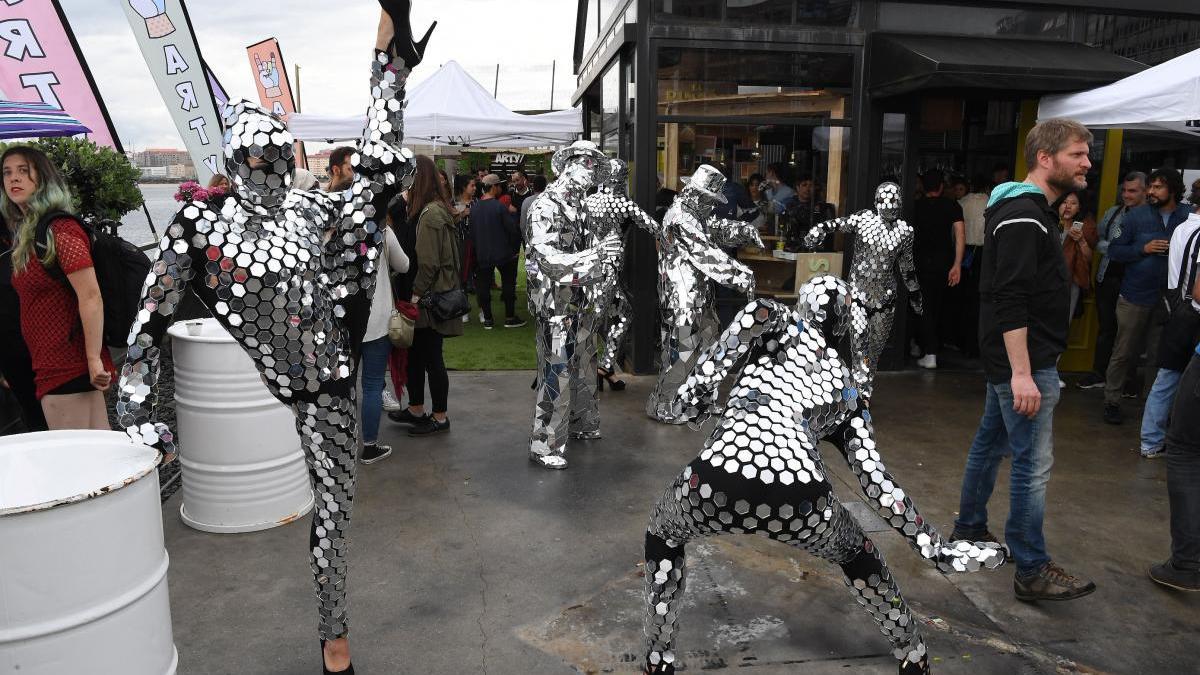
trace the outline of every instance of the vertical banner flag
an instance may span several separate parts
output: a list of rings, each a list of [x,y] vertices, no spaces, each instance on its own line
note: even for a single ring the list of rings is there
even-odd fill
[[[246,48],[258,91],[261,104],[285,120],[287,115],[296,111],[295,102],[277,38],[269,38]],[[295,150],[297,167],[307,168],[307,159],[301,142],[297,142]]]
[[[122,4],[145,60],[190,155],[202,185],[221,170],[219,159],[223,132],[206,71],[183,0],[128,0]]]
[[[90,139],[98,144],[123,151],[87,65],[57,0],[0,0],[0,88],[10,100],[30,103],[45,103],[70,115],[92,130]]]

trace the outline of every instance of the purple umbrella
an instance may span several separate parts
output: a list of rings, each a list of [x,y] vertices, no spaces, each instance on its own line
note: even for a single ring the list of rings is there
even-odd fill
[[[0,139],[12,139],[63,136],[70,136],[89,133],[91,130],[65,112],[45,103],[34,103],[11,101],[0,101]]]

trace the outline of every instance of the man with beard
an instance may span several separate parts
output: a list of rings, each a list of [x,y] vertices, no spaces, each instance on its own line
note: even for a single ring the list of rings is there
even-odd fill
[[[1042,531],[1046,487],[1053,461],[1052,417],[1059,395],[1057,360],[1065,348],[1069,321],[1069,284],[1053,203],[1068,192],[1085,188],[1091,132],[1074,120],[1050,119],[1035,126],[1028,134],[1024,151],[1028,174],[1025,182],[1000,184],[992,192],[986,213],[980,289],[980,347],[987,383],[984,413],[968,455],[962,486],[959,513],[951,539],[996,540],[987,529],[987,504],[995,485],[999,464],[1011,451],[1010,508],[1004,537],[1017,567],[1013,588],[1018,601],[1069,600],[1094,592],[1095,583],[1068,574],[1048,556]]]
[[[336,148],[330,153],[328,170],[329,180],[326,188],[326,192],[341,192],[350,187],[354,179],[354,169],[350,162],[355,149],[348,146],[341,146]]]
[[[1174,229],[1191,214],[1191,206],[1181,204],[1184,188],[1180,174],[1172,169],[1158,169],[1150,175],[1147,192],[1147,204],[1130,211],[1124,221],[1121,233],[1108,247],[1108,256],[1114,261],[1124,265],[1124,274],[1116,306],[1117,332],[1105,379],[1105,397],[1102,420],[1109,424],[1120,424],[1123,420],[1120,403],[1124,383],[1136,369],[1138,357],[1145,347],[1148,365],[1156,364],[1159,339],[1166,314],[1161,292],[1166,288],[1169,244]]]

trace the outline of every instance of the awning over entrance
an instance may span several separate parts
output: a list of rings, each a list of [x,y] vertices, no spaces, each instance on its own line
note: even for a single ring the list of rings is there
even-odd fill
[[[869,89],[872,95],[879,97],[937,88],[1007,90],[1026,92],[1055,92],[1085,89],[1113,82],[1145,68],[1143,64],[1079,43],[961,36],[877,34],[870,37],[871,55]]]

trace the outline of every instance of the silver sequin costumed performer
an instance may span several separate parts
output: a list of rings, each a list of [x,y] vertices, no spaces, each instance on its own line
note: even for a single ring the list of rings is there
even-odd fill
[[[661,239],[661,227],[653,217],[640,208],[627,194],[628,166],[624,160],[610,158],[608,176],[595,193],[586,199],[585,208],[591,227],[593,241],[600,242],[612,232],[623,238],[628,225],[633,224]],[[597,362],[600,369],[611,375],[615,368],[615,359],[630,324],[630,304],[627,293],[620,283],[620,276],[624,258],[621,254],[611,277],[588,289],[590,309],[598,319],[596,330],[600,344]]]
[[[922,298],[913,260],[914,229],[899,217],[902,205],[899,185],[887,181],[877,187],[874,201],[875,211],[864,210],[845,217],[837,218],[814,225],[804,240],[807,247],[815,248],[835,229],[854,235],[850,278],[855,300],[856,322],[866,322],[867,330],[855,330],[854,354],[866,358],[865,363],[855,362],[855,377],[863,396],[870,397],[879,358],[890,337],[894,319],[896,292],[894,270],[897,264],[903,281],[909,292],[909,303],[919,316],[922,312]]]
[[[566,469],[565,452],[568,438],[597,439],[600,435],[595,375],[597,368],[594,329],[596,318],[589,309],[586,289],[612,278],[623,249],[619,232],[612,232],[597,241],[591,237],[591,225],[584,204],[587,191],[604,182],[608,171],[608,158],[590,141],[578,141],[554,154],[551,165],[557,177],[534,202],[529,211],[526,234],[526,265],[529,311],[537,322],[536,343],[538,365],[535,406],[530,445],[530,459],[548,469]]]
[[[383,232],[376,219],[386,212],[387,202],[413,177],[413,155],[402,147],[404,86],[410,70],[419,63],[430,34],[414,44],[409,21],[410,0],[383,0],[375,57],[370,65],[371,102],[363,135],[352,158],[355,172],[354,185],[340,195],[290,190],[295,168],[292,137],[278,117],[247,101],[230,101],[225,110],[224,157],[233,192],[218,209],[199,201],[184,205],[170,224],[147,280],[119,386],[118,421],[135,440],[174,450],[172,432],[154,419],[161,340],[184,293],[190,288],[251,357],[272,395],[293,410],[316,497],[310,551],[318,599],[319,633],[328,656],[348,662],[346,588],[347,535],[355,490],[355,461],[358,439],[356,380],[358,356],[370,308]]]
[[[712,217],[714,204],[727,201],[721,193],[726,178],[715,168],[702,164],[686,184],[664,217],[659,245],[660,371],[656,385],[647,402],[647,416],[662,422],[681,424],[687,422],[671,406],[671,399],[692,368],[701,351],[716,339],[720,324],[715,312],[712,282],[738,290],[752,298],[755,290],[755,279],[752,271],[720,248],[746,243],[763,244],[749,223]]]
[[[1004,562],[1003,550],[993,543],[947,542],[918,513],[912,501],[886,469],[877,450],[866,399],[861,399],[843,354],[851,335],[852,290],[842,280],[824,275],[802,286],[795,310],[774,301],[760,299],[744,308],[714,345],[705,351],[672,402],[697,427],[713,414],[721,416],[699,456],[686,467],[654,507],[646,537],[647,612],[644,626],[649,642],[645,666],[648,673],[674,673],[676,625],[685,584],[685,545],[696,538],[725,533],[755,533],[793,546],[842,566],[847,586],[891,642],[902,673],[928,673],[927,651],[914,619],[880,553],[832,491],[817,444],[824,438],[840,449],[878,513],[894,527],[921,556],[945,572],[996,568]],[[742,363],[722,413],[716,402],[719,384]]]

